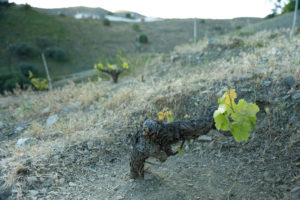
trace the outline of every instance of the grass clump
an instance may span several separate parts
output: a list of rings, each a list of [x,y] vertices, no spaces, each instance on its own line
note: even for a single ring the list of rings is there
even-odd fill
[[[46,49],[45,52],[44,51],[46,57],[49,58],[50,58],[56,61],[65,61],[67,60],[67,56],[63,50],[57,47],[50,47]]]
[[[140,25],[136,23],[132,25],[133,30],[137,32],[141,31]]]
[[[104,26],[110,26],[111,24],[109,19],[105,18],[104,18],[102,22]]]
[[[139,43],[143,44],[147,44],[148,42],[148,36],[145,34],[140,34],[138,38]]]
[[[37,55],[37,50],[33,46],[23,42],[19,42],[21,43],[16,43],[10,46],[9,49],[12,54],[17,56],[20,57],[26,57],[31,58]]]

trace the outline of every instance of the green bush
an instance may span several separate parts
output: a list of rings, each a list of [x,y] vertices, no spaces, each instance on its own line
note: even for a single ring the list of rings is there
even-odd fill
[[[137,32],[138,32],[142,29],[140,29],[140,25],[136,23],[135,22],[132,26],[133,30]]]
[[[203,19],[202,19],[199,21],[203,24],[205,24],[207,22]]]
[[[23,8],[26,10],[30,10],[32,8],[29,4],[25,3],[27,4],[23,5]]]
[[[67,59],[67,57],[63,50],[57,47],[48,47],[44,52],[44,53],[47,58],[50,58],[56,61],[66,61]]]
[[[104,18],[103,21],[103,25],[106,26],[110,26],[110,20],[109,20],[106,18]]]
[[[23,63],[17,66],[17,70],[23,74],[23,76],[28,78],[29,76],[29,71],[30,71],[34,74],[39,74],[39,71],[37,67],[31,64],[25,63]]]
[[[131,13],[126,13],[125,17],[131,19],[132,17]]]
[[[14,87],[15,89],[18,84],[22,89],[28,88],[27,87],[32,84],[31,83],[29,79],[27,78],[20,72],[14,71],[16,72],[4,72],[0,73],[0,93],[4,93],[6,91],[13,91]]]
[[[17,43],[10,46],[9,49],[11,52],[13,54],[20,57],[33,57],[37,55],[37,50],[32,46],[26,43],[20,42],[21,43]]]
[[[295,10],[295,2],[297,1],[293,0],[290,0],[289,3],[286,4],[283,8],[283,13],[287,13],[292,12]],[[298,11],[300,8],[300,3],[298,3]]]
[[[139,35],[138,39],[139,43],[146,44],[148,43],[148,36],[146,34],[143,34]]]
[[[36,45],[41,49],[44,49],[51,46],[52,44],[52,43],[48,38],[44,37],[37,37],[35,41],[36,41]]]

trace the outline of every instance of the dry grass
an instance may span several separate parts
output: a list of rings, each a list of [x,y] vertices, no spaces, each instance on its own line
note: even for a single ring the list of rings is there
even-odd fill
[[[292,75],[296,81],[300,81],[300,36],[296,35],[295,40],[291,43],[286,36],[289,30],[278,30],[276,38],[270,39],[274,32],[260,32],[244,40],[245,45],[255,49],[251,52],[231,59],[221,58],[209,63],[205,70],[201,66],[190,68],[176,63],[170,64],[164,61],[162,56],[157,57],[147,64],[149,68],[143,72],[146,79],[145,83],[133,78],[129,80],[121,82],[117,85],[111,85],[111,83],[98,81],[77,85],[71,83],[60,89],[48,92],[35,93],[31,91],[24,92],[17,96],[9,103],[7,109],[14,119],[18,121],[31,120],[30,124],[21,137],[31,137],[38,138],[37,142],[26,148],[15,149],[15,141],[8,142],[7,147],[11,156],[1,161],[1,165],[8,185],[19,183],[18,171],[23,168],[26,162],[30,160],[33,166],[37,163],[47,165],[47,159],[59,148],[64,149],[68,146],[89,141],[106,141],[112,138],[125,138],[125,134],[142,121],[145,116],[156,117],[156,113],[164,107],[171,107],[174,113],[181,117],[189,111],[182,107],[189,97],[193,98],[194,94],[208,89],[208,93],[200,94],[202,104],[210,104],[215,100],[214,81],[226,79],[232,80],[247,76],[251,73],[260,73],[256,84],[261,84],[268,77],[278,80],[287,75]],[[205,49],[205,40],[196,45],[185,45],[176,48],[175,54],[186,54],[200,52]],[[47,116],[53,114],[59,114],[59,121],[48,128],[45,123]],[[75,111],[65,114],[61,109],[67,105],[73,105]],[[167,66],[168,74],[161,78],[159,74]],[[257,41],[265,41],[263,47],[256,47]],[[49,105],[51,114],[41,114]],[[224,38],[224,45],[229,45],[230,38]],[[269,62],[262,61],[265,56]],[[126,148],[124,144],[122,148]]]

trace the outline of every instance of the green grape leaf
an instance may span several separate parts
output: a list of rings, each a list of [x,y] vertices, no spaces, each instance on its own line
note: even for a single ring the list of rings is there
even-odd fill
[[[234,137],[237,142],[240,142],[244,140],[245,141],[247,141],[250,135],[249,133],[252,129],[250,124],[248,123],[238,122],[234,122],[231,127],[231,131]]]
[[[174,120],[172,114],[168,115],[167,116],[167,122],[172,122]]]
[[[191,143],[191,140],[187,140],[188,145],[192,144]]]
[[[184,150],[180,148],[178,148],[178,153],[182,155],[184,152]]]
[[[215,125],[218,130],[228,131],[229,130],[231,131],[234,137],[237,142],[243,141],[247,141],[250,135],[250,133],[254,128],[257,119],[256,116],[257,112],[259,112],[259,108],[256,104],[252,103],[247,103],[244,99],[240,99],[236,105],[234,100],[238,97],[234,89],[230,89],[225,92],[222,97],[218,99],[219,106],[217,110],[215,111],[213,116],[215,121]]]
[[[258,113],[260,109],[259,108],[256,104],[250,103],[248,106],[249,114],[251,117],[255,117],[256,118],[257,111]]]
[[[220,114],[216,114],[216,116],[214,113],[214,115],[215,125],[218,130],[228,131],[229,130],[230,122],[228,118],[229,117],[223,116],[225,115],[218,113]]]

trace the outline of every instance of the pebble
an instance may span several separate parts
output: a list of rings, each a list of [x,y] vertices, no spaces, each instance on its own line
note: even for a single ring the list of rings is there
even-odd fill
[[[30,190],[28,191],[32,196],[36,196],[39,192],[35,190]]]
[[[295,100],[299,100],[300,98],[300,93],[296,93],[296,94],[292,96],[292,99]]]
[[[42,110],[42,114],[46,114],[50,113],[50,106],[46,107],[46,108]]]
[[[65,106],[61,109],[65,112],[72,112],[73,111],[73,107],[71,105],[67,105]]]
[[[17,126],[16,131],[20,132],[24,130],[24,127],[20,127],[22,126],[18,127]]]
[[[22,138],[18,140],[16,144],[16,148],[26,147],[35,142],[37,142],[37,139],[33,138]]]
[[[201,136],[199,136],[197,140],[199,141],[206,142],[211,142],[212,141],[212,137],[211,136],[203,135]]]
[[[295,85],[296,83],[293,77],[291,76],[287,77],[286,76],[283,80],[286,85],[291,87]]]
[[[46,122],[47,126],[50,126],[57,122],[59,118],[58,117],[57,115],[51,115],[53,116],[49,116]]]
[[[291,190],[291,199],[294,199],[292,200],[296,199],[294,200],[299,199],[300,199],[300,187],[298,186],[294,188]]]
[[[272,82],[270,81],[264,81],[264,86],[268,87],[269,86],[270,86]]]
[[[73,187],[77,185],[76,184],[72,182],[69,182],[69,186]]]

